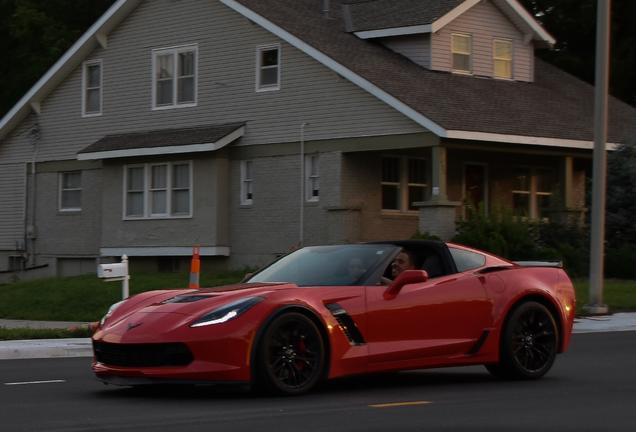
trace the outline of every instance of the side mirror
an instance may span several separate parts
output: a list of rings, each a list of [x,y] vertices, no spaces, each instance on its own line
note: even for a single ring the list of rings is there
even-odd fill
[[[383,294],[384,298],[387,300],[393,299],[400,291],[405,285],[413,284],[418,283],[425,283],[428,279],[428,275],[426,271],[422,270],[406,270],[396,278]]]
[[[246,279],[250,277],[253,273],[249,273],[245,274],[245,275],[243,279]]]

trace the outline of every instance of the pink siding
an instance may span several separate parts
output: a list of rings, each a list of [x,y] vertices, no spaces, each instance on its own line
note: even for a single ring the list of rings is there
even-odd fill
[[[493,40],[499,38],[513,41],[513,79],[517,81],[533,81],[533,67],[534,48],[532,44],[524,45],[523,40],[523,35],[490,1],[482,1],[448,24],[436,34],[432,34],[431,41],[432,48],[431,61],[431,69],[446,71],[451,71],[451,34],[457,32],[472,35],[472,71],[474,75],[493,77]]]

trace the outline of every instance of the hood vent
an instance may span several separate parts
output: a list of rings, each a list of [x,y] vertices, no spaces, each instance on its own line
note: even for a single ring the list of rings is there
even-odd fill
[[[204,295],[181,295],[165,300],[161,302],[162,304],[177,303],[192,303],[198,301],[212,298],[218,296]]]

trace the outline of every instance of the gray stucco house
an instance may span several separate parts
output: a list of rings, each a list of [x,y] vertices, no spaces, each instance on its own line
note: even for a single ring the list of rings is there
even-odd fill
[[[579,211],[584,205],[585,174],[590,169],[593,143],[593,88],[534,57],[535,49],[550,48],[556,41],[514,0],[118,0],[0,122],[0,280],[72,275],[95,271],[96,264],[128,255],[133,269],[187,271],[194,244],[200,246],[203,269],[262,265],[300,244],[355,242],[410,237],[418,228],[447,239],[453,235],[454,220],[463,214],[467,196],[487,207],[501,201],[534,217],[546,217],[545,209],[558,203],[562,211]],[[609,147],[636,135],[636,110],[613,98],[610,103]]]

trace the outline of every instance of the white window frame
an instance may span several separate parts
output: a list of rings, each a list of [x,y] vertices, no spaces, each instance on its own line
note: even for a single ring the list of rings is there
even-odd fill
[[[253,160],[240,160],[240,205],[253,205],[253,183],[254,167]],[[248,167],[251,168],[248,171]]]
[[[527,170],[529,176],[528,185],[529,190],[525,191],[512,189],[513,199],[515,194],[523,194],[529,196],[529,202],[528,217],[531,219],[535,219],[539,217],[538,196],[552,196],[553,192],[538,191],[539,171],[547,171],[551,173],[554,179],[554,185],[556,188],[557,182],[555,174],[555,169],[551,167],[537,166],[515,165],[513,168],[513,174],[515,169],[522,169]]]
[[[463,33],[451,33],[451,45],[450,49],[451,55],[451,69],[453,73],[464,74],[472,74],[473,58],[473,42],[471,34]],[[468,55],[468,70],[460,69],[456,69],[454,63],[454,54],[464,55]],[[454,41],[455,37],[463,38],[467,38],[469,42],[469,52],[460,52],[455,50]]]
[[[266,45],[260,45],[256,47],[256,71],[255,88],[256,92],[263,92],[280,90],[281,86],[281,57],[282,53],[280,44],[270,44]],[[266,68],[271,69],[277,68],[277,78],[275,84],[261,84],[261,71]],[[263,52],[273,50],[277,50],[278,54],[278,63],[274,66],[262,66]]]
[[[123,198],[122,202],[123,214],[123,220],[165,219],[174,219],[191,218],[193,214],[193,164],[191,160],[189,161],[176,161],[160,163],[149,163],[124,165],[123,180]],[[182,190],[185,188],[179,188],[173,185],[173,168],[178,165],[188,165],[188,180],[189,184],[188,191],[189,208],[187,213],[173,213],[173,196],[175,191]],[[133,168],[143,168],[143,185],[141,190],[143,198],[143,210],[141,215],[128,215],[128,196],[130,192],[128,188],[129,170]],[[154,191],[165,190],[166,194],[166,199],[165,212],[157,213],[153,213],[152,200],[152,168],[157,166],[166,166],[166,184],[165,188],[156,189]]]
[[[388,213],[408,213],[415,214],[419,212],[419,210],[413,210],[409,208],[411,204],[409,198],[409,186],[423,187],[427,196],[430,182],[430,168],[427,164],[427,159],[423,157],[419,157],[404,155],[383,155],[381,159],[390,158],[399,159],[398,165],[399,167],[399,182],[395,182],[381,181],[381,187],[384,185],[397,186],[399,202],[398,205],[398,209],[388,209],[382,208],[382,201],[381,204],[381,211]],[[409,160],[421,160],[427,168],[426,175],[427,183],[409,183]]]
[[[510,80],[514,80],[514,46],[513,41],[509,39],[499,38],[495,38],[493,41],[493,77],[499,79]],[[496,48],[497,43],[505,43],[509,44],[510,48],[510,59],[497,57],[497,53]],[[510,68],[510,76],[497,75],[497,69],[496,67],[497,61],[504,61],[509,62]]]
[[[67,172],[60,172],[59,175],[58,208],[60,212],[76,212],[82,210],[81,202],[82,198],[81,171],[71,171]],[[79,191],[80,195],[80,205],[77,207],[64,207],[63,203],[64,193],[67,191]],[[71,174],[80,174],[80,183],[79,187],[75,188],[65,188],[65,176]]]
[[[306,202],[318,202],[320,194],[320,157],[317,155],[305,155],[305,176]],[[315,165],[316,170],[314,171],[314,167],[313,160],[317,161]],[[314,195],[314,190],[317,193]]]
[[[152,69],[151,73],[152,85],[152,110],[159,110],[190,107],[197,106],[198,100],[198,44],[191,44],[181,46],[166,48],[152,49]],[[181,103],[178,102],[178,86],[179,78],[178,74],[179,64],[179,54],[186,52],[194,52],[194,57],[193,94],[193,101],[189,101]],[[159,56],[173,55],[172,65],[173,69],[172,78],[172,104],[157,104],[157,85],[158,81],[157,72],[157,60]]]
[[[82,74],[82,117],[93,117],[102,115],[103,105],[103,64],[102,60],[83,61]],[[98,90],[99,98],[99,111],[87,111],[87,105],[88,101],[87,94],[89,90]],[[100,75],[99,78],[99,85],[96,87],[89,87],[88,72],[89,68],[95,66],[99,66]]]

